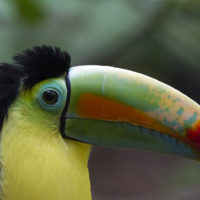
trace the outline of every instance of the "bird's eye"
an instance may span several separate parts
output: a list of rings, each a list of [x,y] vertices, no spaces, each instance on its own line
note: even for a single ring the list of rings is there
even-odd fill
[[[35,96],[35,99],[37,103],[40,107],[43,110],[47,112],[54,113],[54,114],[57,112],[61,112],[65,104],[66,99],[67,95],[67,91],[66,89],[65,82],[62,82],[62,80],[60,81],[51,81],[50,83],[46,83],[40,86]]]
[[[45,103],[49,105],[55,105],[53,104],[57,103],[58,99],[58,93],[56,91],[48,89],[49,90],[45,90],[42,94],[42,99],[44,102]]]

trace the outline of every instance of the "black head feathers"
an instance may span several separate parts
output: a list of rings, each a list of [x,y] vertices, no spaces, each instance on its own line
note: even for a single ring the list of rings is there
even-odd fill
[[[20,82],[22,74],[19,68],[16,67],[9,64],[0,64],[0,132],[2,127],[4,118],[7,116],[8,110],[13,101],[16,99],[18,92],[20,84]]]
[[[48,78],[52,78],[61,76],[62,75],[66,72],[68,71],[70,64],[70,58],[69,54],[65,51],[61,51],[60,49],[56,47],[54,48],[50,46],[44,46],[46,45],[42,46],[38,46],[31,49],[26,50],[21,54],[16,55],[13,59],[14,59],[15,63],[23,68],[24,76],[24,81],[23,79],[24,87],[25,89],[30,88],[37,83]]]
[[[21,86],[24,89],[29,89],[39,82],[46,79],[58,77],[65,74],[69,70],[70,62],[70,55],[65,51],[61,51],[58,47],[53,48],[52,46],[38,46],[31,49],[26,50],[21,54],[16,55],[13,59],[14,60],[14,64],[1,63],[0,66],[0,132],[3,124],[3,121],[7,115],[9,107],[13,103],[17,96]]]

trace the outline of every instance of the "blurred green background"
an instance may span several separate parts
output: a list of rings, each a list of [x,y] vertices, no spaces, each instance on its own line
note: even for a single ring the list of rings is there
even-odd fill
[[[178,89],[200,103],[199,86],[200,62],[200,1],[196,0],[94,0],[11,0],[0,0],[0,62],[10,62],[13,55],[33,46],[44,44],[58,46],[69,51],[72,58],[72,65],[96,64],[103,65],[109,65],[129,69],[149,75],[162,81]],[[89,164],[91,175],[92,192],[94,200],[130,200],[134,199],[141,200],[198,200],[200,196],[200,163],[183,158],[138,150],[122,149],[111,149],[95,147],[93,151]]]

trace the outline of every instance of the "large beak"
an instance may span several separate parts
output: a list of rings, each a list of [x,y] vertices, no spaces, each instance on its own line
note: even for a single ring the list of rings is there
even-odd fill
[[[69,107],[66,114],[65,137],[96,145],[118,147],[129,147],[142,148],[150,150],[180,155],[196,159],[200,158],[200,106],[183,94],[169,86],[147,76],[130,71],[112,67],[100,66],[78,66],[70,69],[69,78],[71,85],[71,94]]]

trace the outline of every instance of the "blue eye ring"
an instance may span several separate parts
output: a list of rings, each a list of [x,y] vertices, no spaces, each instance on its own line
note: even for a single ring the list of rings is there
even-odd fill
[[[53,87],[49,86],[51,87],[46,87],[41,89],[39,93],[39,103],[40,107],[41,107],[46,110],[51,112],[55,112],[60,111],[60,110],[63,106],[64,102],[64,98],[63,91],[62,91],[57,87]],[[50,99],[45,99],[45,98],[49,98]]]

